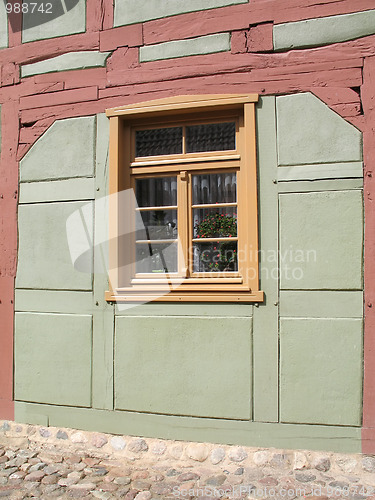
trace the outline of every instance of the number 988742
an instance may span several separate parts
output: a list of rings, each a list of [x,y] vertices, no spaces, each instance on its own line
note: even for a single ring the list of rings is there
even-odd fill
[[[6,3],[5,9],[8,14],[14,13],[33,14],[41,13],[44,14],[52,14],[52,7],[53,7],[52,3],[40,3],[32,2],[28,3],[22,2],[24,3]]]

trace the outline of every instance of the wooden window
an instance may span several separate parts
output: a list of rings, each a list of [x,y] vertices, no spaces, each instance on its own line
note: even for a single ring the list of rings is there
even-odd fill
[[[110,121],[110,289],[105,296],[108,301],[234,301],[251,302],[263,300],[263,292],[259,291],[255,119],[256,95],[188,96],[172,98],[116,108],[106,111]]]

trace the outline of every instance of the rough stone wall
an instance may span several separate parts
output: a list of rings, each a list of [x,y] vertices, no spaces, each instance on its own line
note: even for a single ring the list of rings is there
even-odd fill
[[[42,497],[55,496],[66,493],[69,497],[116,498],[143,500],[154,498],[307,498],[327,498],[364,497],[373,500],[375,487],[375,460],[373,456],[312,452],[307,450],[265,449],[166,440],[134,438],[130,436],[103,434],[69,429],[16,424],[5,421],[0,423],[0,490],[4,495],[28,490],[29,494],[42,493]]]

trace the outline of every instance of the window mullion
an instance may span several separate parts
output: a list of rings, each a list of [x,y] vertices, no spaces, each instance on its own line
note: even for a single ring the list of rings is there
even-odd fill
[[[184,156],[186,153],[186,127],[184,124],[183,128],[182,139],[182,152]]]
[[[189,223],[188,208],[189,204],[188,179],[189,177],[186,171],[181,171],[177,178],[177,202],[178,208],[177,212],[178,228],[178,236],[179,240],[178,249],[178,271],[180,276],[184,277],[188,277],[189,273]]]

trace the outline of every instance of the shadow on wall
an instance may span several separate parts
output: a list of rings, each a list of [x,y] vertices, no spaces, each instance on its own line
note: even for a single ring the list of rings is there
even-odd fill
[[[21,0],[19,2],[15,1],[3,0],[13,32],[38,26],[55,19],[65,14],[74,8],[79,2],[85,0],[56,0],[52,1],[44,0],[35,0],[29,3],[22,4]],[[22,12],[23,16],[22,28],[18,21],[17,16],[9,15],[13,13],[16,14]]]

